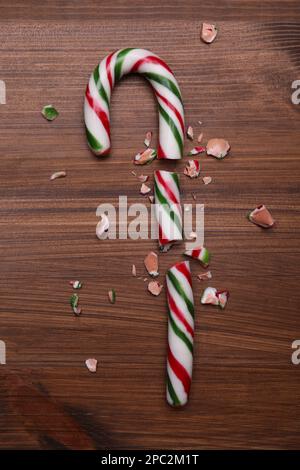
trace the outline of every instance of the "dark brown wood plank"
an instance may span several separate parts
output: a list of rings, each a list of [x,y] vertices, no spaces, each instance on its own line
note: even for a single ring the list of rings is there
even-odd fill
[[[299,301],[299,189],[300,107],[290,103],[291,83],[300,77],[300,10],[298,1],[247,0],[194,2],[116,2],[13,2],[9,4],[0,1],[0,79],[7,83],[7,105],[0,105],[0,239],[1,259],[0,282],[0,337],[7,345],[7,365],[0,365],[0,448],[186,448],[300,448],[300,404],[299,380],[300,366],[291,365],[291,342],[300,338]],[[183,203],[192,202],[192,191],[205,206],[205,240],[212,253],[213,286],[228,288],[232,296],[224,313],[200,305],[201,285],[195,275],[202,271],[196,263],[192,263],[196,306],[195,369],[190,403],[183,411],[171,410],[165,402],[166,305],[164,294],[154,299],[147,292],[145,283],[130,276],[132,262],[144,278],[143,257],[157,242],[122,240],[100,242],[94,238],[97,205],[104,202],[117,203],[119,194],[127,195],[129,203],[144,201],[135,178],[131,175],[133,155],[140,149],[146,130],[153,129],[157,140],[157,114],[152,92],[139,77],[126,78],[115,90],[112,101],[112,155],[101,161],[93,157],[86,146],[81,108],[86,81],[97,61],[112,50],[130,45],[148,48],[165,58],[175,73],[183,92],[187,122],[196,126],[200,118],[205,139],[221,135],[233,145],[230,156],[221,162],[201,156],[202,174],[213,176],[213,183],[206,187],[200,181],[181,178]],[[248,223],[245,214],[262,201],[271,209],[277,223],[272,231],[264,231]],[[83,317],[73,318],[68,303],[71,292],[67,280],[79,278],[85,283],[80,295]],[[220,37],[209,47],[199,41],[199,25],[206,19],[218,21]],[[161,281],[167,268],[182,257],[182,247],[174,247],[170,253],[160,256]],[[52,102],[61,113],[54,123],[45,122],[39,113],[43,105]],[[184,163],[173,164],[157,162],[142,170],[150,176],[155,168],[174,168],[182,174]],[[84,367],[84,360],[91,355],[99,359],[99,372],[92,377]],[[68,170],[66,179],[49,182],[50,174],[60,169]],[[107,290],[113,286],[117,292],[117,303],[113,306],[107,302]]]

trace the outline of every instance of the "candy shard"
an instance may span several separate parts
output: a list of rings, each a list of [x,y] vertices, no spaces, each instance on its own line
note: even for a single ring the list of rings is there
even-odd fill
[[[218,159],[224,159],[230,149],[230,145],[228,141],[224,139],[214,138],[208,141],[206,146],[206,150],[207,154],[208,155],[212,156]]]
[[[132,274],[135,278],[137,274],[136,271],[136,267],[133,263],[132,268]]]
[[[211,257],[211,255],[209,251],[205,247],[201,246],[200,246],[193,249],[188,249],[183,253],[187,256],[189,256],[200,261],[204,267],[208,267]]]
[[[189,160],[184,170],[184,174],[187,176],[191,178],[196,178],[199,176],[200,172],[200,163],[196,160]]]
[[[222,309],[224,309],[226,305],[227,301],[229,297],[229,292],[227,291],[219,291],[216,289],[212,287],[207,287],[204,291],[201,298],[201,303],[204,304],[209,304],[218,306]]]
[[[147,148],[147,149],[143,151],[138,153],[134,158],[134,163],[137,165],[144,165],[150,163],[157,157],[157,153],[155,149],[149,148]]]
[[[53,173],[50,177],[50,179],[51,181],[59,178],[66,177],[67,174],[66,171],[60,171]]]
[[[188,126],[186,133],[187,133],[187,137],[191,140],[193,140],[194,136],[194,134],[192,126]]]
[[[112,289],[108,291],[108,297],[111,304],[115,304],[116,300],[116,294],[114,289]]]
[[[146,136],[144,141],[144,145],[147,147],[149,147],[151,143],[152,137],[152,132],[150,131],[146,133]]]
[[[248,219],[253,223],[263,228],[271,228],[274,224],[275,222],[272,216],[269,211],[266,207],[265,205],[260,205],[251,212],[248,215]]]
[[[156,296],[160,295],[161,292],[163,287],[159,282],[155,281],[150,281],[148,285],[148,290],[152,295]]]
[[[203,23],[202,26],[200,36],[202,41],[208,44],[212,43],[215,39],[217,35],[217,28],[215,24]]]
[[[155,252],[151,252],[145,257],[144,262],[144,264],[150,276],[155,277],[159,275],[158,270],[158,257],[156,253]]]
[[[149,177],[150,176],[144,175],[140,175],[139,174],[138,179],[141,183],[144,183],[148,181]]]
[[[144,183],[143,183],[140,189],[140,194],[145,195],[149,193],[150,191],[151,193],[151,188]]]
[[[204,184],[207,185],[211,183],[212,181],[212,177],[208,176],[206,176],[202,178]]]
[[[201,281],[203,281],[211,279],[212,277],[211,271],[208,271],[206,272],[202,274],[202,273],[197,275],[197,278]]]
[[[196,146],[187,154],[190,156],[194,156],[199,154],[205,152],[206,148],[207,147],[201,146]]]
[[[98,223],[96,227],[96,236],[100,239],[102,239],[103,234],[109,229],[109,221],[108,217],[104,214],[101,214],[101,219]]]
[[[90,372],[95,373],[96,373],[97,367],[97,365],[98,361],[94,358],[90,358],[85,361],[86,366]]]
[[[203,138],[203,132],[202,132],[198,135],[197,142],[200,143],[201,143]]]
[[[76,281],[69,281],[70,285],[75,289],[78,290],[76,289],[81,289],[82,285],[82,283],[78,280],[74,280]]]
[[[46,105],[42,110],[41,114],[42,112],[43,117],[49,121],[51,121],[55,120],[58,116],[59,114],[57,110],[51,105]]]
[[[72,294],[72,296],[70,298],[70,304],[72,308],[74,314],[78,316],[81,314],[81,308],[78,307],[79,301],[79,296],[76,294]]]

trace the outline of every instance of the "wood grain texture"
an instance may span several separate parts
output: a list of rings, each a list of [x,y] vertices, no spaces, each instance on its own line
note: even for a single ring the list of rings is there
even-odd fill
[[[216,448],[300,448],[300,366],[291,365],[291,341],[300,338],[299,295],[299,190],[300,106],[291,105],[291,82],[300,78],[300,10],[298,1],[257,0],[160,2],[117,2],[82,1],[0,2],[0,78],[7,83],[7,104],[0,106],[0,240],[1,258],[0,281],[0,338],[7,343],[7,365],[0,365],[0,448],[144,449],[155,448],[185,449]],[[214,177],[210,186],[181,177],[183,202],[192,202],[192,191],[205,206],[205,240],[214,257],[211,266],[214,286],[229,289],[231,296],[225,312],[199,305],[202,287],[195,275],[203,270],[193,262],[196,309],[195,367],[190,404],[183,410],[173,410],[165,403],[166,305],[164,294],[155,299],[146,292],[146,284],[131,276],[131,263],[136,263],[138,275],[145,276],[142,260],[148,251],[156,248],[156,242],[121,240],[102,242],[95,240],[96,208],[101,202],[117,202],[119,194],[127,195],[129,202],[143,202],[138,183],[131,174],[133,155],[140,149],[146,130],[153,129],[157,140],[156,106],[151,91],[140,77],[128,77],[115,89],[112,101],[112,154],[99,162],[87,149],[83,126],[82,107],[85,84],[96,63],[110,51],[130,45],[147,48],[162,56],[175,72],[183,93],[187,122],[195,126],[200,118],[205,139],[218,136],[227,138],[233,147],[230,156],[222,162],[201,156],[202,174]],[[270,208],[277,222],[275,229],[265,232],[246,221],[247,211],[262,202]],[[70,310],[68,280],[79,278],[85,283],[80,295],[83,316],[75,319]],[[220,32],[217,41],[209,47],[199,41],[199,28],[203,20],[217,20]],[[182,257],[181,246],[160,257],[160,280],[168,267]],[[52,102],[61,114],[52,124],[40,116],[42,106]],[[99,358],[98,374],[88,374],[83,361],[92,356]],[[156,162],[142,171],[152,176],[154,168],[175,168],[174,164]],[[64,168],[68,177],[50,183],[49,175]],[[117,304],[109,305],[106,292],[113,286],[117,291]],[[182,175],[183,161],[176,168]]]

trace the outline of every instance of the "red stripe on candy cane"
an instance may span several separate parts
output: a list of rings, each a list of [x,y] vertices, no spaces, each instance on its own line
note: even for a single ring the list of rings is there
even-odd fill
[[[158,98],[162,101],[173,111],[177,118],[179,122],[183,133],[184,133],[184,123],[182,117],[182,116],[174,105],[166,98],[162,95],[156,90],[155,89],[155,93]]]
[[[188,373],[181,363],[175,358],[170,348],[170,346],[168,346],[168,361],[170,366],[174,373],[177,377],[182,383],[185,391],[188,396],[190,388],[191,383],[191,379]]]
[[[194,336],[194,331],[190,324],[189,324],[185,318],[183,313],[182,312],[178,307],[175,302],[169,291],[167,291],[167,296],[170,309],[176,316],[184,326],[188,332],[193,338]]]
[[[169,186],[165,181],[161,175],[160,171],[159,170],[155,172],[155,176],[159,182],[166,192],[171,201],[176,204],[179,204],[179,202],[176,197],[172,190],[171,190]]]
[[[111,68],[110,66],[112,58],[115,52],[114,52],[107,56],[106,63],[106,70],[108,79],[110,86],[111,91],[113,87],[113,81],[111,72]]]
[[[136,72],[144,63],[155,63],[160,65],[173,75],[173,73],[166,63],[161,59],[159,57],[153,56],[148,56],[138,60],[132,67],[131,70],[132,73]]]
[[[92,96],[90,92],[89,85],[87,85],[86,92],[86,98],[90,107],[93,109],[99,119],[102,123],[108,135],[109,137],[110,135],[110,125],[108,116],[105,111],[101,108],[99,104]]]
[[[174,266],[179,272],[183,274],[189,283],[192,288],[192,283],[191,274],[188,268],[187,267],[186,262],[182,262],[180,263],[179,263]]]

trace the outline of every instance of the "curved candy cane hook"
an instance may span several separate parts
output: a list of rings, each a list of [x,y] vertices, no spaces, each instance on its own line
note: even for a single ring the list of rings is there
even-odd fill
[[[94,154],[101,156],[109,153],[111,144],[110,139],[110,124],[109,109],[111,94],[115,83],[125,75],[131,73],[138,73],[144,76],[150,83],[158,100],[159,118],[159,135],[158,158],[173,159],[181,159],[183,151],[184,131],[184,113],[181,94],[178,84],[172,72],[166,63],[155,54],[145,49],[133,48],[126,48],[114,52],[104,58],[91,75],[86,91],[84,106],[84,115],[88,144]]]

